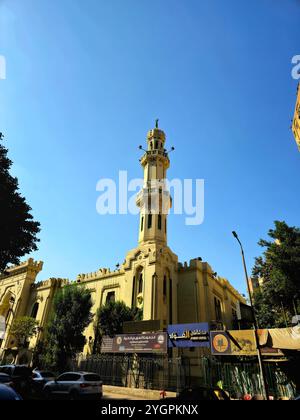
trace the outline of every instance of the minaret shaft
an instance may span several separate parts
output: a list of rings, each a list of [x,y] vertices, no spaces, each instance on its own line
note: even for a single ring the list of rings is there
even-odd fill
[[[137,205],[140,209],[139,243],[150,242],[159,242],[165,244],[167,243],[167,218],[169,210],[171,206],[171,199],[166,187],[166,173],[170,163],[168,155],[165,148],[165,133],[161,130],[157,128],[149,131],[147,138],[147,150],[141,160],[141,164],[144,171],[144,183],[143,188],[139,193],[137,197]]]

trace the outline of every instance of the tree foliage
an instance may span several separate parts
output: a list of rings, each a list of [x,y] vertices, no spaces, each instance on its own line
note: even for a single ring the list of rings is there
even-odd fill
[[[36,237],[40,230],[40,224],[33,220],[33,216],[30,214],[31,208],[26,202],[25,198],[20,195],[19,191],[17,178],[11,176],[9,171],[13,162],[7,157],[8,151],[1,143],[4,137],[0,132],[0,207],[1,211],[0,226],[0,273],[4,271],[8,264],[18,264],[20,257],[38,249],[36,243],[40,240]]]
[[[97,322],[101,335],[107,335],[113,337],[117,334],[122,333],[123,329],[123,323],[127,321],[132,321],[135,319],[136,311],[126,306],[125,302],[119,301],[110,301],[104,305],[99,308],[97,312]]]
[[[45,351],[41,358],[44,366],[51,368],[60,372],[65,370],[69,362],[77,353],[82,351],[86,341],[83,332],[93,319],[92,313],[90,312],[92,307],[91,292],[81,286],[75,285],[68,285],[58,292],[54,299],[52,316],[48,325],[46,339],[43,347]]]
[[[271,229],[268,234],[272,241],[260,240],[259,245],[265,249],[262,256],[256,258],[253,270],[253,277],[263,279],[263,285],[255,294],[255,307],[260,326],[268,328],[275,327],[285,327],[287,323],[290,323],[292,316],[295,315],[295,310],[300,313],[300,229],[295,227],[288,226],[285,222],[275,221],[275,229]]]
[[[20,317],[16,318],[13,322],[10,330],[10,334],[14,336],[17,342],[17,346],[20,348],[25,348],[27,345],[28,340],[36,334],[38,325],[38,321],[34,318],[26,316],[22,317]]]

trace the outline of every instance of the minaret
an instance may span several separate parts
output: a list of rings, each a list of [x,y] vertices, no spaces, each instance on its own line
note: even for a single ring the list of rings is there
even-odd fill
[[[142,189],[138,194],[136,203],[140,210],[139,240],[139,244],[146,243],[151,243],[158,242],[162,244],[167,244],[167,216],[172,204],[171,198],[166,186],[166,173],[170,163],[168,154],[165,148],[165,143],[166,137],[164,132],[158,128],[158,120],[156,120],[156,127],[148,132],[147,139],[147,149],[140,161],[144,171],[144,184]]]

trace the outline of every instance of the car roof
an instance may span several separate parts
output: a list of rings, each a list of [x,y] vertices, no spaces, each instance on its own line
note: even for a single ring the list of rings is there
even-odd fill
[[[85,375],[89,374],[96,375],[100,376],[98,374],[93,372],[79,371],[71,371],[67,372],[64,372],[60,375],[67,374],[74,374]]]
[[[22,365],[12,364],[9,364],[5,365],[1,365],[0,367],[27,367],[29,366],[24,364]]]
[[[35,369],[34,368],[33,373],[46,373],[44,372],[49,373],[54,373],[50,370],[44,369]]]
[[[59,377],[63,375],[71,375],[69,374],[73,375],[76,375],[81,376],[82,374],[82,372],[78,372],[70,371],[68,372],[64,372],[58,375]]]
[[[92,372],[80,371],[81,372],[77,372],[83,374],[84,375],[89,374],[96,375],[100,376],[96,373]]]

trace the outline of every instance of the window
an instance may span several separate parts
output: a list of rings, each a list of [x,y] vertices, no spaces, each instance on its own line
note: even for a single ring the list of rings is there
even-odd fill
[[[161,230],[162,224],[162,216],[160,215],[158,215],[158,229]]]
[[[115,293],[114,291],[112,292],[108,292],[106,298],[106,304],[111,302],[115,302]]]
[[[136,284],[135,275],[133,278],[132,296],[132,307],[136,306],[135,305],[135,290]]]
[[[140,274],[138,286],[138,294],[139,294],[143,292],[143,276],[144,275]]]
[[[155,141],[155,149],[158,149],[158,141]]]
[[[148,217],[148,228],[149,230],[152,226],[152,214],[149,214]]]
[[[173,320],[173,295],[172,297],[173,291],[172,280],[170,277],[169,282],[169,323],[172,324]]]
[[[235,322],[237,319],[237,313],[236,309],[232,308],[232,318]]]
[[[163,283],[163,296],[166,297],[167,295],[167,280],[166,276],[164,276]]]
[[[221,301],[217,298],[216,297],[214,298],[215,310],[216,320],[219,321],[223,320],[222,319],[222,314]]]
[[[144,217],[142,217],[141,222],[141,231],[143,231],[144,223]]]
[[[165,233],[167,233],[167,219],[165,219]]]
[[[78,381],[81,377],[80,375],[71,373],[66,373],[68,374],[63,374],[56,380],[59,382],[73,382]]]
[[[37,316],[38,311],[39,307],[39,303],[37,301],[33,306],[31,314],[31,317],[35,319]]]
[[[100,382],[101,380],[100,376],[96,374],[88,374],[84,375],[84,381],[89,382]]]

